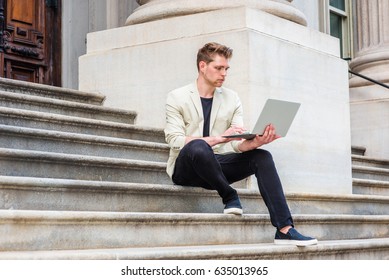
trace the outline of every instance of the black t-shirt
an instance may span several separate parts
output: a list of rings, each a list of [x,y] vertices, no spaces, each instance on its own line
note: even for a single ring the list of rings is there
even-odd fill
[[[201,96],[201,101],[203,110],[204,122],[203,133],[203,137],[208,137],[210,132],[210,122],[211,110],[212,106],[213,98],[202,98]]]

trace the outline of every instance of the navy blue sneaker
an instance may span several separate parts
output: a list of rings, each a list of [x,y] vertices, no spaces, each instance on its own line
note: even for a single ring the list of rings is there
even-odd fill
[[[288,245],[305,246],[314,245],[318,243],[317,239],[310,237],[305,236],[299,233],[296,229],[292,228],[290,228],[287,234],[285,234],[281,232],[277,229],[275,236],[274,243],[280,245]]]
[[[224,214],[229,214],[242,215],[243,213],[242,207],[240,201],[238,197],[229,201],[225,206],[224,210]]]

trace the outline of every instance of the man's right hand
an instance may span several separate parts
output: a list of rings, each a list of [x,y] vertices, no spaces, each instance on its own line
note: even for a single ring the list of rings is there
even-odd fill
[[[228,136],[232,135],[241,134],[246,132],[248,131],[244,128],[239,126],[233,126],[228,129],[222,134],[222,137],[224,140],[223,142],[227,142],[239,140],[242,140],[242,138],[227,138],[223,137],[224,136]]]

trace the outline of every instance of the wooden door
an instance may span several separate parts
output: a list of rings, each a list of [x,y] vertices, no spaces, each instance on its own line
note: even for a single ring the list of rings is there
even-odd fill
[[[12,79],[59,86],[61,85],[61,40],[61,5],[60,0],[0,0],[0,66],[2,70],[0,76]]]

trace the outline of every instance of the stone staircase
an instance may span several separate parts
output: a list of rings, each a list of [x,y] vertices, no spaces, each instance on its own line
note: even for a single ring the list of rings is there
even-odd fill
[[[363,148],[353,148],[354,195],[320,195],[296,193],[288,193],[287,198],[296,224],[300,230],[319,239],[319,245],[305,248],[272,245],[274,229],[270,223],[266,208],[257,190],[238,189],[246,214],[241,217],[222,214],[223,206],[216,192],[173,185],[165,172],[168,150],[162,130],[136,126],[136,112],[103,107],[104,96],[42,85],[0,79],[0,236],[0,259],[389,259],[389,161],[365,158]]]

